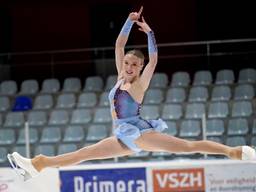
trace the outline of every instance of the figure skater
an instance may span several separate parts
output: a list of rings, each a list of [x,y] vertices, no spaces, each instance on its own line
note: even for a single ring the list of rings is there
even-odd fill
[[[139,11],[130,13],[119,34],[115,46],[115,57],[118,76],[117,83],[109,93],[110,107],[113,121],[114,135],[104,139],[95,144],[82,148],[76,151],[52,157],[43,155],[39,155],[31,159],[26,158],[15,152],[8,155],[8,159],[15,170],[26,180],[39,174],[40,171],[48,167],[60,167],[78,164],[84,161],[111,158],[129,155],[139,152],[142,150],[146,151],[157,152],[161,151],[173,153],[185,153],[222,154],[232,159],[247,160],[256,160],[256,154],[254,149],[248,146],[242,146],[232,147],[211,141],[204,140],[196,141],[191,141],[178,138],[161,132],[168,127],[162,119],[154,120],[146,120],[140,117],[140,110],[145,93],[148,88],[158,61],[158,53],[157,46],[154,34],[152,30],[141,15],[143,8],[142,6]],[[147,37],[149,61],[143,71],[144,63],[144,56],[141,51],[137,50],[128,51],[125,55],[124,50],[131,29],[134,24],[138,26],[140,31],[144,32]]]

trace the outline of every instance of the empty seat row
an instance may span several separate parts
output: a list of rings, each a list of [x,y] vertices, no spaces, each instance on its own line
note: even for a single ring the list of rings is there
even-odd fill
[[[75,93],[81,91],[82,87],[80,79],[75,77],[65,78],[63,85],[63,88],[61,89],[60,81],[57,79],[45,79],[42,84],[42,89],[40,90],[38,81],[34,79],[24,80],[21,85],[20,92],[18,92],[18,86],[16,82],[12,80],[7,81],[3,81],[0,85],[0,94],[3,95],[13,95],[17,94],[24,95],[34,95],[40,92],[41,93],[49,93],[53,94],[59,92],[59,91],[66,92],[73,92]],[[93,76],[95,77],[88,77],[85,82],[84,92],[85,91],[102,91],[103,89],[103,82],[102,78],[98,76]]]
[[[214,101],[229,101],[230,99],[237,100],[249,100],[255,98],[255,92],[254,87],[250,84],[244,84],[235,86],[232,97],[232,91],[230,87],[225,85],[217,86],[213,87],[210,99],[210,94],[208,88],[200,86],[195,87],[191,87],[187,95],[185,88],[169,88],[166,93],[161,89],[149,89],[146,93],[144,100],[144,104],[160,104],[164,102],[169,103],[179,103],[187,101],[190,102],[205,102],[211,100]],[[73,93],[63,93],[58,95],[55,103],[55,99],[52,94],[47,94],[37,95],[33,105],[33,109],[44,110],[55,108],[60,109],[65,109],[79,107],[77,108],[90,107],[94,107],[98,104],[100,106],[109,106],[108,96],[109,92],[101,92],[99,98],[95,92],[83,92],[78,97]],[[4,112],[10,110],[13,105],[10,98],[7,96],[0,96],[0,112]]]
[[[44,93],[56,93],[60,91],[67,92],[78,92],[82,90],[82,84],[80,79],[75,77],[65,78],[62,90],[59,79],[46,79],[43,81],[41,90],[40,90],[38,81],[34,79],[24,80],[21,84],[20,92],[18,94],[18,87],[16,82],[12,80],[7,81],[3,81],[0,85],[0,95],[13,95],[17,94],[29,95],[33,95],[39,92]],[[115,83],[117,79],[117,75],[113,75],[108,77],[106,84],[104,89],[104,83],[103,79],[99,76],[86,77],[85,84],[83,90],[86,91],[96,91],[110,90]],[[186,72],[177,72],[172,75],[171,80],[170,86],[175,87],[186,87],[191,84],[191,80],[190,75]],[[234,73],[233,70],[224,69],[217,72],[216,77],[215,84],[233,84],[235,81]],[[197,71],[194,76],[193,85],[209,85],[213,83],[213,79],[211,71]],[[246,68],[239,71],[238,83],[256,83],[256,70],[252,68]],[[151,81],[150,87],[155,88],[166,88],[169,83],[168,76],[163,73],[155,73]]]
[[[92,121],[96,123],[100,123],[111,122],[112,118],[111,117],[109,108],[97,108],[95,112],[90,111],[92,110],[86,109],[80,109],[72,110],[71,115],[69,111],[65,110],[54,110],[50,112],[50,114],[44,111],[30,111],[27,118],[25,118],[25,116],[23,112],[10,112],[6,114],[5,121],[2,116],[1,114],[1,122],[3,125],[3,127],[7,127],[16,128],[23,127],[25,123],[26,120],[30,126],[42,126],[46,124],[55,126],[59,125],[74,124],[86,124],[91,122]]]
[[[84,127],[80,125],[71,125],[62,127],[46,126],[40,131],[40,130],[32,127],[29,129],[30,143],[34,144],[38,142],[43,143],[69,142],[89,142],[98,141],[108,136],[112,130],[111,125],[105,124],[89,124],[88,126]],[[232,118],[227,120],[227,122],[221,119],[207,119],[205,124],[206,132],[206,136],[225,136],[253,134],[254,136],[256,133],[256,118],[253,122],[253,125],[249,125],[248,120],[244,118]],[[181,137],[197,137],[201,135],[203,126],[201,120],[186,119],[181,121],[166,121],[168,128],[165,132],[168,134]],[[0,145],[25,144],[25,136],[24,129],[20,129],[18,132],[13,129],[5,128],[7,129],[0,129]]]
[[[253,104],[249,101],[236,101],[230,105],[226,102],[210,102],[208,106],[204,103],[188,103],[183,105],[179,104],[167,104],[162,106],[158,105],[144,105],[141,110],[141,117],[148,119],[155,119],[161,117],[164,119],[169,119],[192,118],[202,118],[203,114],[211,118],[241,117],[248,117],[253,116],[254,112],[253,108]],[[4,127],[19,127],[24,126],[25,121],[28,121],[29,125],[36,126],[41,126],[46,124],[53,125],[62,125],[70,123],[73,124],[84,124],[92,122],[101,123],[107,122],[111,122],[112,119],[110,113],[110,109],[107,107],[99,107],[94,110],[90,109],[75,109],[73,110],[57,109],[49,111],[35,110],[28,112],[26,118],[23,112],[8,112],[5,117],[2,115],[0,115],[0,126],[2,123]]]
[[[213,102],[209,103],[209,106],[204,104],[205,103],[188,103],[187,105],[173,104],[167,104],[162,107],[164,108],[161,108],[157,105],[144,105],[142,108],[141,114],[143,118],[150,119],[154,119],[160,117],[164,119],[172,119],[189,118],[193,119],[194,118],[200,118],[204,115],[208,116],[210,118],[214,118],[237,117],[246,117],[253,116],[254,112],[252,104],[250,101],[241,101],[237,102],[234,102],[230,108],[228,102]]]
[[[229,69],[224,69],[217,72],[215,80],[215,84],[232,84],[235,82],[235,78],[234,71]],[[237,83],[255,83],[256,81],[256,70],[252,68],[245,68],[247,69],[242,69],[239,71]],[[213,79],[212,74],[210,71],[197,71],[194,76],[193,85],[209,85],[213,83]],[[177,73],[174,75],[179,76],[180,76],[180,82],[184,81],[183,87],[189,85],[190,81],[190,80],[189,76],[185,73],[184,72],[182,73]]]
[[[238,135],[242,135],[251,134],[256,135],[256,119],[254,119],[253,124],[249,125],[248,119],[244,118],[230,118],[232,119],[227,119],[226,123],[225,120],[221,119],[207,119],[205,124],[206,132],[207,136],[213,136]],[[202,126],[202,121],[198,120],[194,120],[190,119],[191,120],[182,120],[181,122],[177,121],[166,121],[168,128],[166,131],[168,134],[176,136],[178,135],[182,137],[195,137],[200,136],[203,125]]]
[[[69,152],[75,151],[78,148],[76,144],[72,143],[61,143],[56,147],[55,145],[51,144],[45,144],[35,146],[37,147],[31,148],[31,155],[37,155],[42,154],[52,156],[59,154],[63,154]],[[7,162],[7,158],[6,157],[8,153],[12,151],[16,151],[20,153],[21,155],[26,156],[26,150],[25,146],[21,145],[18,145],[10,149],[10,151],[8,151],[8,149],[4,147],[0,147],[0,164],[3,164]]]
[[[209,71],[197,71],[194,76],[193,83],[190,76],[187,72],[176,72],[172,75],[170,83],[171,88],[172,87],[187,87],[191,84],[195,86],[205,86],[213,84],[213,80],[212,73]],[[229,69],[224,69],[217,72],[215,81],[214,83],[218,85],[226,85],[236,83],[234,82],[241,83],[255,83],[256,81],[256,70],[252,68],[248,68],[244,69],[239,70],[238,80],[236,82],[235,79],[234,71]],[[164,88],[168,86],[168,79],[166,75],[164,74],[158,74],[154,76],[151,83],[151,87],[160,88]]]
[[[175,72],[172,76],[170,80],[170,86],[173,87],[186,87],[190,85],[192,80],[191,79],[190,75],[186,72]],[[192,85],[200,86],[204,86],[213,84],[213,80],[212,73],[209,71],[197,71],[194,76],[193,80]],[[233,84],[235,81],[236,83],[235,78],[234,71],[229,69],[225,69],[217,72],[215,81],[214,83],[219,85],[226,84]],[[237,82],[240,83],[255,83],[256,81],[256,69],[248,68],[244,69],[240,69],[239,74]],[[166,74],[162,73],[155,73],[151,81],[150,87],[153,88],[164,88],[168,86],[169,84],[168,76]],[[116,79],[116,75],[108,79],[109,82],[107,82],[108,86],[106,86],[108,89],[112,87]]]
[[[42,154],[50,156],[58,155],[70,152],[77,150],[80,146],[79,145],[78,147],[76,143],[60,143],[56,144],[39,144],[35,146],[31,147],[31,155],[34,156],[40,154]],[[208,140],[213,140],[213,141],[226,144],[230,146],[247,145],[251,145],[255,146],[256,144],[256,136],[252,137],[249,141],[246,137],[242,136],[230,136],[225,139],[224,139],[220,137],[208,137]],[[150,161],[154,161],[156,157],[157,158],[161,158],[166,157],[168,160],[172,155],[174,159],[180,158],[178,154],[173,154],[162,152],[156,152],[152,153],[146,152],[142,152],[140,153],[134,154],[129,156],[129,157],[123,160],[128,161],[142,158],[144,162],[145,160]],[[17,151],[18,152],[24,156],[26,156],[26,150],[24,145],[15,145],[15,146],[11,148],[7,148],[2,146],[0,146],[0,165],[7,165],[7,157],[6,159],[7,154],[13,151]],[[196,154],[191,155],[195,157]],[[184,155],[182,158],[184,159]],[[215,157],[210,157],[213,158]]]
[[[199,86],[195,87],[191,87],[188,94],[186,94],[186,90],[183,88],[172,88],[168,89],[166,96],[166,102],[169,103],[180,103],[185,101],[194,102],[204,102],[208,100],[217,101],[227,101],[231,99],[236,100],[246,100],[253,99],[255,96],[255,89],[253,85],[249,84],[244,84],[240,85],[237,85],[233,90],[228,86],[224,85],[214,86],[212,89],[211,96],[207,87]],[[149,90],[146,96],[148,95],[152,97],[153,97],[153,93]],[[162,98],[160,94],[158,93],[157,97]],[[231,93],[234,92],[233,94]]]
[[[48,143],[69,142],[91,142],[98,141],[109,136],[111,130],[111,126],[103,124],[90,124],[87,128],[79,125],[71,125],[62,128],[58,127],[47,126],[43,128],[41,132],[37,129],[33,127],[29,129],[29,141],[32,145],[38,142],[43,143]],[[21,129],[17,132],[13,129],[6,128],[8,129],[0,129],[0,145],[25,144],[25,133],[24,129]]]
[[[57,143],[40,143],[31,146],[31,154],[34,155],[42,154],[47,155],[53,156],[54,155],[61,154],[77,150],[78,146],[76,142],[72,142],[68,143],[59,142]],[[230,146],[251,145],[256,145],[256,136],[249,137],[242,135],[228,135],[228,136],[224,138],[221,136],[213,136],[209,135],[206,139],[211,140],[217,142],[226,144]],[[6,160],[6,156],[8,152],[13,151],[17,151],[23,155],[26,156],[25,145],[16,144],[8,148],[5,146],[0,146],[0,164],[4,163]],[[129,157],[133,158],[144,157],[148,157],[151,155],[147,152],[145,152],[141,154],[135,154]],[[188,138],[185,139],[192,139],[191,136],[196,133],[190,133],[183,136]],[[90,145],[92,144],[87,143],[83,143],[78,145],[82,147],[83,146]],[[154,153],[156,154],[152,154],[152,156],[157,156],[168,155],[166,154],[160,154]],[[183,134],[182,132],[181,135]]]

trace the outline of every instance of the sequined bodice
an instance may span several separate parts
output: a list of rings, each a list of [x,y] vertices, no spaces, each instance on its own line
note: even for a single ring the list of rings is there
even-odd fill
[[[120,89],[121,82],[119,82],[123,80],[120,80],[116,85],[110,92],[109,94],[109,98],[111,106],[111,113],[113,118],[116,119],[120,119],[127,118],[137,116],[141,113],[140,112],[141,104],[135,101],[128,91]]]

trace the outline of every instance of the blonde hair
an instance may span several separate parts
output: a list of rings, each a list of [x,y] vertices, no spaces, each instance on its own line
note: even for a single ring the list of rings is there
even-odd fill
[[[135,49],[129,51],[125,54],[128,55],[126,54],[131,54],[141,59],[142,61],[142,65],[144,65],[144,61],[145,57],[141,50]]]

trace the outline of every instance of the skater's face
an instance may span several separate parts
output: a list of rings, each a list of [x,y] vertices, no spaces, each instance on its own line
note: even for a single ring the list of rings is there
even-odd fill
[[[124,78],[128,81],[132,81],[135,78],[139,76],[141,71],[143,67],[143,60],[140,58],[132,54],[127,54],[124,56],[123,65],[123,74]]]

